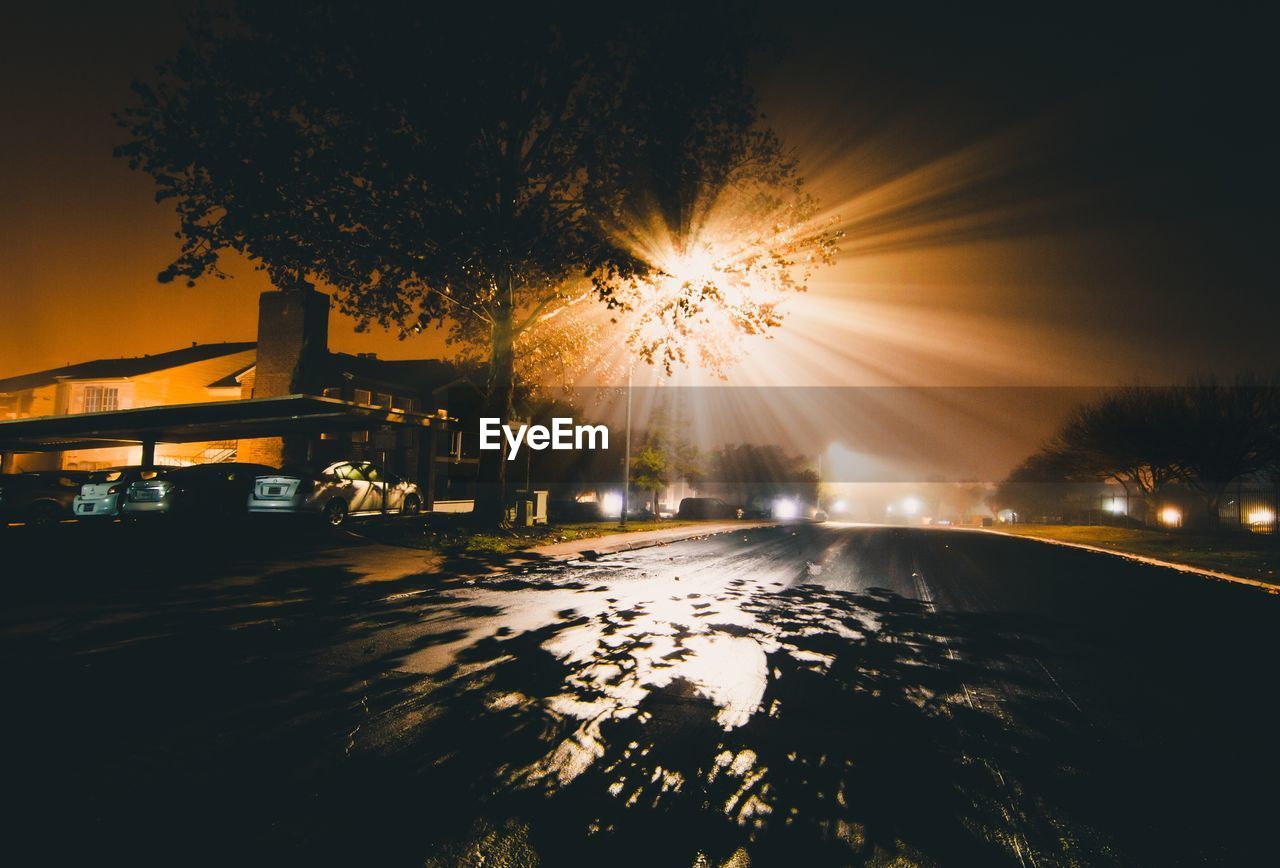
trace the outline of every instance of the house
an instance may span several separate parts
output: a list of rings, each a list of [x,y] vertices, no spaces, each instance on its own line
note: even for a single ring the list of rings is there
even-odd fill
[[[137,408],[216,401],[241,398],[242,389],[236,377],[253,366],[257,344],[249,342],[194,345],[165,353],[134,358],[102,359],[0,379],[0,420],[114,411]],[[59,453],[30,453],[19,456],[14,463],[19,470],[56,469],[88,469],[137,462],[139,447],[119,447],[110,449],[76,450]],[[165,464],[188,464],[214,460],[229,447],[218,443],[167,444],[157,451],[157,462]]]
[[[450,363],[436,359],[382,360],[373,355],[336,353],[328,350],[329,296],[313,290],[270,291],[260,297],[257,341],[195,345],[155,355],[91,361],[0,379],[0,449],[4,454],[3,472],[40,469],[84,469],[151,462],[172,465],[241,460],[280,466],[288,462],[372,459],[430,489],[426,498],[431,502],[435,491],[452,502],[470,498],[475,478],[474,437],[459,429],[448,402],[453,400],[469,419],[477,412],[476,390]],[[260,437],[272,418],[278,418],[279,435]],[[160,425],[157,408],[172,408]]]

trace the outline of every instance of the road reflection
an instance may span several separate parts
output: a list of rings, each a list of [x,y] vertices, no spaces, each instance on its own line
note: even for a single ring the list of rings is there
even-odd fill
[[[1020,845],[1009,792],[995,760],[983,762],[983,733],[1002,726],[999,720],[964,702],[966,683],[980,677],[1000,648],[967,641],[957,622],[886,590],[860,594],[779,578],[767,569],[694,571],[678,565],[632,573],[614,571],[607,585],[588,571],[499,580],[443,592],[423,606],[423,618],[455,623],[455,607],[482,613],[449,642],[419,648],[399,660],[401,673],[426,677],[409,692],[368,699],[377,711],[360,732],[359,749],[417,767],[399,771],[450,782],[491,812],[521,819],[529,843],[552,864],[596,850],[601,858],[657,864],[719,864],[739,853],[768,862],[799,848],[811,858],[839,863],[900,859],[910,863],[959,854],[984,865],[1016,861]],[[493,838],[493,826],[459,814],[454,818],[472,837],[446,836],[447,850]]]

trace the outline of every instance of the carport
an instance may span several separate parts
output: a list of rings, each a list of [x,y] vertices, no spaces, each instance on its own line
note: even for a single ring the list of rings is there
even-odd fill
[[[433,434],[448,428],[449,420],[443,415],[428,415],[391,407],[373,406],[308,395],[287,396],[160,406],[103,412],[49,416],[0,421],[0,449],[7,469],[12,454],[132,446],[142,446],[142,464],[154,464],[156,444],[246,439],[356,431],[393,427],[418,432],[434,455]]]

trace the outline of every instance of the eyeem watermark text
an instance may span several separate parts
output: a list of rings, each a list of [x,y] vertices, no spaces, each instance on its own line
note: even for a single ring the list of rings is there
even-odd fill
[[[480,420],[480,449],[485,450],[497,450],[502,448],[502,439],[504,435],[509,449],[507,460],[514,460],[522,444],[536,451],[547,449],[560,450],[609,449],[609,431],[605,425],[574,425],[573,420],[567,417],[554,417],[550,428],[542,425],[520,425],[514,429],[510,426],[502,424],[500,418],[483,416]]]

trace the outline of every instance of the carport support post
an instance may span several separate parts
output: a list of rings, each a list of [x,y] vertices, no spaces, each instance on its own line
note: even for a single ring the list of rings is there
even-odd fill
[[[9,474],[16,472],[16,454],[11,451],[0,452],[0,473]]]
[[[154,466],[155,462],[155,450],[156,442],[154,438],[142,440],[142,453],[140,463],[143,466]]]

